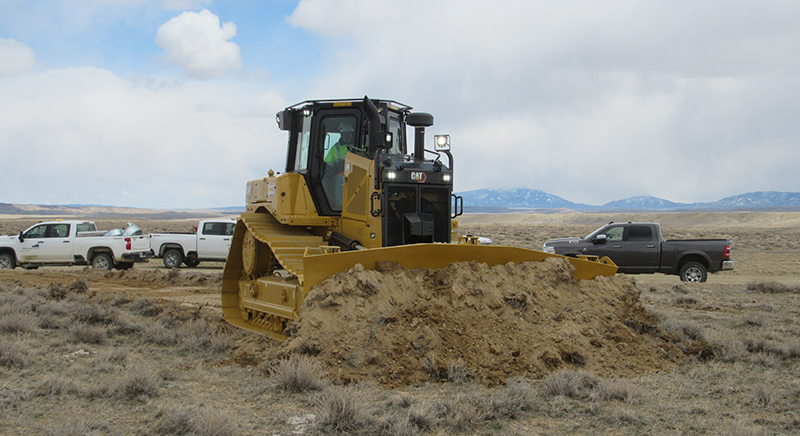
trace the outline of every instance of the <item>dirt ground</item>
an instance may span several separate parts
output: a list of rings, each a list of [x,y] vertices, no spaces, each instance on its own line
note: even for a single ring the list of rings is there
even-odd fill
[[[622,380],[645,392],[626,402],[610,404],[592,400],[548,400],[546,414],[509,421],[501,428],[469,427],[430,434],[472,433],[479,434],[583,434],[597,431],[607,434],[642,434],[654,429],[663,434],[730,434],[790,434],[800,429],[800,386],[796,382],[800,308],[794,291],[756,294],[747,287],[753,283],[800,285],[800,221],[797,214],[667,214],[612,217],[575,214],[489,216],[473,215],[461,217],[461,232],[490,237],[497,244],[539,249],[547,238],[584,235],[610,220],[662,221],[668,238],[733,238],[734,271],[710,275],[708,283],[685,286],[673,275],[618,276],[590,281],[572,281],[569,263],[556,261],[493,267],[472,263],[457,264],[443,270],[406,270],[387,263],[378,273],[357,268],[330,278],[311,292],[289,341],[279,344],[254,334],[231,335],[228,355],[212,363],[199,363],[178,356],[180,389],[161,396],[198,405],[213,404],[238,417],[239,434],[304,434],[286,423],[309,410],[311,399],[253,392],[243,387],[228,389],[235,376],[252,384],[257,366],[291,355],[311,355],[325,364],[327,378],[337,384],[381,386],[379,397],[393,405],[409,395],[425,403],[446,398],[469,398],[486,394],[483,389],[503,385],[516,375],[542,381],[562,370],[578,370],[611,380]],[[45,267],[34,270],[0,271],[0,284],[8,289],[83,288],[89,296],[118,295],[129,301],[144,298],[175,304],[224,330],[219,295],[223,263],[202,263],[197,267],[168,271],[159,260],[151,260],[127,271],[98,272],[85,267]],[[144,232],[190,230],[195,221],[136,220]],[[449,390],[446,378],[455,367],[479,384],[466,390]],[[12,414],[16,423],[0,420],[0,428],[15,429],[35,414],[36,403],[24,405]],[[0,220],[0,233],[14,234],[39,220]],[[711,348],[744,347],[739,355],[704,363]],[[13,370],[0,370],[0,395],[16,383]],[[273,403],[267,418],[261,419],[249,403]],[[124,221],[97,221],[101,229],[124,227]],[[123,421],[148,413],[137,405]],[[69,415],[55,403],[44,403],[62,417]],[[97,431],[90,434],[147,434],[142,431],[117,433]],[[171,365],[168,359],[153,355],[159,365]],[[394,434],[428,434],[423,425],[415,432]],[[155,351],[143,348],[141,360]]]
[[[444,374],[447,365],[457,362],[470,368],[476,378],[491,384],[504,383],[508,377],[522,375],[541,377],[571,365],[615,377],[626,377],[674,368],[685,356],[663,336],[648,334],[656,323],[641,306],[637,285],[679,284],[677,277],[661,275],[623,276],[586,281],[572,281],[570,264],[550,262],[492,267],[478,264],[456,264],[442,271],[416,270],[388,267],[379,272],[356,269],[330,278],[309,295],[303,310],[305,316],[290,329],[294,335],[283,347],[282,354],[312,350],[330,366],[336,377],[346,381],[371,380],[389,387],[404,386]],[[667,238],[733,238],[735,270],[709,276],[709,283],[726,284],[773,280],[789,284],[800,283],[800,259],[794,255],[800,242],[800,227],[781,226],[782,222],[794,224],[794,214],[725,219],[706,214],[689,217],[670,215],[674,227],[664,227]],[[81,279],[96,293],[106,292],[171,301],[213,312],[220,310],[219,291],[223,262],[206,262],[197,267],[168,271],[156,258],[127,271],[98,272],[86,267],[45,267],[32,271],[0,271],[0,283],[47,288],[52,282],[67,285]],[[552,223],[553,216],[519,216],[469,215],[462,219],[461,232],[491,237],[495,244],[538,249],[546,239],[589,232],[600,225],[583,224],[587,216],[562,215],[560,221],[580,224]],[[136,224],[148,231],[190,231],[194,220],[143,220]],[[36,220],[0,220],[0,229],[12,234]],[[99,228],[125,226],[122,221],[97,221]],[[243,344],[243,353],[260,353]],[[650,220],[664,217],[644,216],[637,219]],[[592,217],[594,221],[605,221],[605,217]],[[749,227],[754,220],[762,227]],[[727,224],[717,226],[712,218]],[[537,218],[548,223],[528,222]]]

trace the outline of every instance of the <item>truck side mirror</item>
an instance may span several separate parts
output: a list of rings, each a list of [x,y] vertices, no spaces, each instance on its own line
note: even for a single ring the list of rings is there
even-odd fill
[[[19,236],[19,240],[20,242],[24,242],[23,233],[23,231],[20,231]]]
[[[605,244],[607,241],[607,235],[603,234],[599,235],[598,235],[592,239],[592,243],[596,245],[599,244]]]

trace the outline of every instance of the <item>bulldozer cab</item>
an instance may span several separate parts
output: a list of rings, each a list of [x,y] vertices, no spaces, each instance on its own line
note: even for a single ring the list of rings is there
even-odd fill
[[[424,128],[433,124],[433,117],[428,114],[411,112],[411,107],[392,101],[365,99],[361,100],[307,101],[288,108],[277,114],[278,127],[289,132],[286,171],[303,175],[317,213],[322,216],[343,217],[345,229],[371,227],[371,231],[348,235],[366,246],[387,246],[426,242],[450,242],[452,198],[452,173],[435,152],[432,159],[426,159],[424,145]],[[409,154],[407,148],[407,125],[417,129],[414,154]],[[354,175],[365,173],[366,179]]]

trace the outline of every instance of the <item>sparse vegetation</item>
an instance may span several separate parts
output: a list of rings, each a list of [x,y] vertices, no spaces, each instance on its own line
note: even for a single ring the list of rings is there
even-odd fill
[[[639,335],[668,338],[668,344],[688,353],[677,369],[627,377],[593,373],[564,359],[549,373],[510,374],[501,385],[490,387],[458,358],[423,351],[414,358],[430,377],[429,381],[392,389],[337,377],[339,368],[322,366],[318,354],[331,344],[308,343],[289,359],[280,359],[279,345],[266,338],[233,329],[221,321],[218,308],[169,302],[135,290],[118,295],[98,285],[100,279],[108,279],[115,289],[125,288],[126,280],[145,286],[135,270],[101,273],[73,269],[51,284],[40,279],[42,271],[14,271],[0,281],[0,434],[83,435],[137,434],[193,435],[349,434],[353,435],[562,434],[715,434],[738,435],[793,434],[800,431],[800,384],[796,379],[800,358],[800,329],[797,275],[800,265],[793,255],[764,253],[755,232],[733,231],[734,251],[738,271],[725,282],[686,285],[666,277],[637,278],[645,306],[657,325],[631,320],[624,325]],[[469,231],[492,237],[497,244],[513,240],[539,248],[546,232],[556,236],[587,233],[572,225],[559,229],[538,224],[525,227],[534,237],[508,227],[502,239],[488,232]],[[206,279],[193,279],[188,269],[177,276],[160,270],[148,277],[161,287],[179,286],[214,294],[217,271],[205,274]],[[378,356],[354,343],[342,346],[342,367],[359,370],[375,363]],[[627,353],[635,351],[635,343],[611,342],[600,345]],[[748,276],[759,261],[774,275]],[[771,243],[779,250],[796,250],[788,241],[792,237]],[[694,237],[693,229],[680,230],[674,237]],[[536,310],[535,303],[528,301],[527,311]],[[705,230],[702,236],[720,236]]]
[[[367,421],[363,413],[364,409],[364,405],[359,394],[355,389],[334,386],[329,388],[319,396],[316,402],[316,409],[318,413],[318,426],[321,431],[326,434],[345,434],[360,429],[366,425]]]
[[[298,393],[308,391],[317,391],[322,389],[328,384],[324,377],[325,367],[318,361],[310,357],[302,356],[294,356],[278,361],[276,365],[267,369],[269,377],[268,382],[271,389],[284,392]]]

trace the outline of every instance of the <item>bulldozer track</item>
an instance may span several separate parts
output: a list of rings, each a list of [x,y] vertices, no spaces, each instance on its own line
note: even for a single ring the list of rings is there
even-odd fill
[[[230,307],[225,313],[226,319],[235,325],[264,333],[277,339],[285,339],[283,332],[286,324],[296,319],[297,304],[302,301],[302,293],[304,278],[304,264],[303,259],[305,255],[321,253],[325,244],[324,238],[313,234],[304,227],[288,225],[279,223],[272,214],[266,212],[242,213],[241,222],[247,230],[231,247],[239,252],[229,255],[228,263],[235,265],[229,273],[226,286],[224,278],[223,294],[227,293],[236,300],[225,300]],[[263,244],[258,247],[244,243],[242,239],[248,240],[247,232],[257,241]],[[248,259],[253,270],[242,269],[244,259]],[[262,296],[258,295],[258,289],[273,289]],[[236,312],[231,311],[235,301],[238,301]],[[284,297],[276,300],[276,294]],[[286,271],[278,273],[278,269]],[[290,295],[299,299],[289,298]]]
[[[291,274],[297,277],[300,287],[303,283],[303,258],[308,248],[314,252],[320,252],[320,246],[326,245],[322,237],[310,233],[303,227],[294,227],[279,223],[271,213],[244,213],[241,217],[244,224],[257,240],[268,245],[278,263]]]

